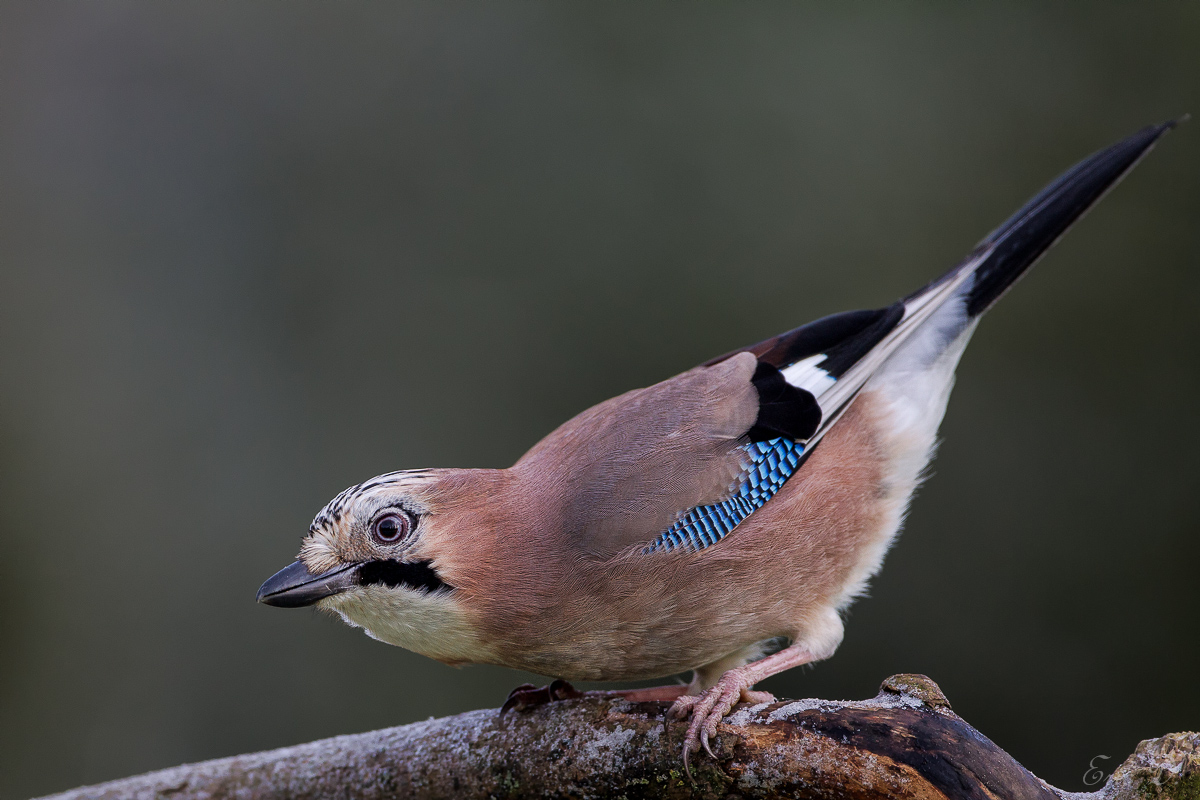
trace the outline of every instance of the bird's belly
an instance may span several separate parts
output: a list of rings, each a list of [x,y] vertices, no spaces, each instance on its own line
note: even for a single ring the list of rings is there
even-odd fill
[[[640,638],[635,642],[619,635],[590,637],[562,646],[530,647],[519,653],[513,651],[498,661],[501,665],[552,677],[576,681],[624,681],[665,678],[683,673],[718,660],[733,652],[770,637],[751,637],[749,642],[736,642],[728,637],[707,641],[673,641],[657,638]]]

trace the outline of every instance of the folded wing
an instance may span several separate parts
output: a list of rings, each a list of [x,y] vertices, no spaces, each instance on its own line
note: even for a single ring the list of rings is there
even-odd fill
[[[1060,236],[1126,174],[1174,122],[1148,128],[1088,158],[1060,176],[987,237],[961,263],[919,291],[885,308],[836,314],[718,358],[668,381],[621,395],[580,414],[546,437],[512,468],[530,486],[532,494],[563,520],[562,530],[583,552],[604,557],[633,548],[643,551],[702,550],[722,540],[784,485],[873,377],[880,381],[929,369],[954,342],[963,342],[975,320],[996,302]],[[931,391],[949,391],[930,381]]]

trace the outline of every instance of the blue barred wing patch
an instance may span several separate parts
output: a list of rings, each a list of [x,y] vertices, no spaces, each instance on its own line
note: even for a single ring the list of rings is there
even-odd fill
[[[643,553],[681,549],[697,551],[717,543],[726,536],[752,513],[774,496],[800,465],[805,446],[789,438],[776,438],[761,442],[753,442],[743,447],[747,457],[747,465],[739,478],[740,482],[731,496],[717,503],[693,508],[643,549]]]

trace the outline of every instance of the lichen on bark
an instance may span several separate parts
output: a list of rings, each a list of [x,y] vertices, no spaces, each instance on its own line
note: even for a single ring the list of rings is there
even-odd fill
[[[135,798],[142,800],[361,798],[365,800],[455,798],[828,798],[1027,798],[1109,800],[1132,798],[1200,800],[1200,734],[1183,732],[1144,742],[1099,791],[1089,794],[1067,794],[1045,784],[955,714],[936,683],[922,675],[898,675],[885,680],[877,697],[859,702],[802,700],[739,707],[720,727],[713,747],[717,758],[693,758],[691,778],[684,773],[680,759],[683,725],[664,726],[665,703],[631,703],[609,696],[588,695],[501,717],[492,709],[373,732],[333,738],[293,747],[177,767],[63,793],[57,800]]]

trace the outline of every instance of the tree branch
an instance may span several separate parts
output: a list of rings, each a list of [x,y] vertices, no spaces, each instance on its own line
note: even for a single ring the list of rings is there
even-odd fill
[[[337,737],[299,746],[188,765],[66,792],[54,798],[123,798],[185,800],[219,798],[401,798],[582,797],[671,798],[873,798],[883,796],[922,798],[1033,798],[1085,800],[1120,800],[1137,797],[1200,799],[1200,733],[1181,733],[1143,742],[1100,790],[1089,794],[1065,794],[1043,783],[953,712],[937,685],[922,675],[898,675],[885,681],[877,698],[859,702],[807,700],[740,708],[719,728],[715,761],[703,755],[693,759],[693,783],[683,773],[680,755],[683,725],[663,731],[664,703],[631,703],[598,695],[555,703],[501,718],[491,709],[369,733]]]

